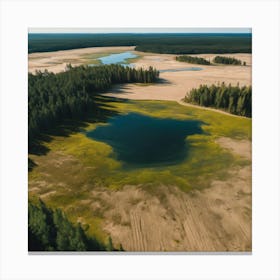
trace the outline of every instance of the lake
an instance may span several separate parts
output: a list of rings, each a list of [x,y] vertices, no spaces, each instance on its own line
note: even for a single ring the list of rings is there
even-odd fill
[[[131,64],[127,63],[127,59],[135,58],[138,57],[138,56],[131,52],[127,51],[128,52],[124,52],[116,54],[110,54],[110,55],[98,58],[98,60],[100,60],[103,65],[114,64],[120,64],[124,66],[134,67],[134,64]],[[160,73],[171,72],[190,71],[198,71],[203,70],[203,68],[197,67],[183,67],[185,68],[167,69],[159,70]],[[89,64],[89,66],[98,66],[95,64]]]
[[[128,52],[119,53],[117,54],[113,54],[106,56],[98,58],[104,65],[109,64],[114,64],[125,63],[127,59],[135,58],[138,56],[134,54],[133,53],[128,51]]]
[[[198,120],[190,120],[162,119],[136,113],[130,113],[126,115],[121,115],[111,118],[107,125],[101,125],[86,134],[91,139],[103,142],[111,146],[117,159],[123,162],[125,166],[135,166],[142,167],[175,164],[185,159],[188,153],[189,147],[186,137],[195,134],[203,134],[201,126],[203,123]]]
[[[167,69],[159,70],[160,73],[169,72],[174,72],[189,71],[199,71],[203,70],[203,68],[197,67],[185,67],[183,68]]]

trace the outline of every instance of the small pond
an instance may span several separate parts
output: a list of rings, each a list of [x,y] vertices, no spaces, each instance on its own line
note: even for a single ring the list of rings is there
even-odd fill
[[[203,68],[197,67],[185,67],[183,68],[167,69],[159,70],[160,73],[169,72],[174,72],[189,71],[199,71],[203,70]]]
[[[162,119],[136,113],[130,113],[126,115],[120,115],[110,119],[106,125],[101,125],[91,131],[87,132],[87,137],[110,145],[113,149],[115,156],[127,166],[136,166],[140,167],[176,164],[186,158],[189,147],[186,137],[190,135],[203,133],[201,126],[203,123],[197,120],[188,120]]]
[[[130,52],[122,52],[124,53],[113,54],[106,56],[98,58],[98,60],[100,60],[102,64],[106,65],[107,64],[118,64],[125,63],[127,59],[135,58],[138,56]]]

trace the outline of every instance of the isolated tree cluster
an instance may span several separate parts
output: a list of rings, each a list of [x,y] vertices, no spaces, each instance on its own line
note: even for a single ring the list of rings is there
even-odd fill
[[[194,88],[189,91],[183,101],[190,103],[200,105],[200,106],[211,107],[224,110],[230,113],[243,116],[250,117],[252,116],[252,90],[251,86],[244,86],[240,87],[239,85],[235,86],[230,85],[225,85],[225,82],[220,85],[214,85],[214,84],[210,86],[206,85],[200,85],[199,88]]]
[[[242,64],[242,61],[233,57],[217,56],[213,59],[213,61],[214,63],[223,64],[240,65]],[[246,62],[243,62],[244,67],[246,64]]]
[[[211,65],[210,59],[208,60],[205,59],[200,57],[186,55],[176,56],[176,60],[182,62],[186,62],[194,64]],[[220,64],[240,65],[246,66],[246,62],[244,60],[243,64],[242,61],[233,57],[217,56],[213,59],[214,64],[215,63]]]
[[[180,56],[178,56],[177,55],[176,60],[182,62],[186,62],[195,64],[210,65],[210,61],[207,60],[203,58],[199,57],[184,55]]]

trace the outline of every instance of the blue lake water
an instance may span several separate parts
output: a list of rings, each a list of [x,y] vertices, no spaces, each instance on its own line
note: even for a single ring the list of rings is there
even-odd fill
[[[184,160],[188,154],[189,146],[186,136],[203,133],[201,126],[203,123],[198,120],[188,120],[162,119],[136,113],[130,113],[126,115],[120,115],[109,120],[107,125],[102,125],[91,131],[87,132],[87,137],[110,145],[113,149],[115,156],[127,166],[147,167],[162,165],[169,165],[177,163]]]
[[[98,58],[104,65],[109,64],[116,64],[125,63],[127,59],[134,58],[138,57],[137,56],[131,52],[125,52],[117,54],[112,54],[107,56]]]
[[[203,70],[203,68],[197,67],[185,67],[183,68],[169,69],[159,70],[160,73],[169,72],[174,72],[189,71],[199,71]]]
[[[98,58],[98,60],[100,60],[103,65],[114,64],[120,64],[124,66],[134,67],[134,64],[131,64],[127,63],[127,59],[139,57],[137,55],[131,52],[127,51],[128,52],[117,53],[119,54],[113,54],[106,56]],[[203,68],[197,67],[183,67],[185,68],[167,69],[159,70],[160,73],[169,72],[191,71],[198,71],[203,70]],[[97,64],[89,64],[89,66],[97,66]]]

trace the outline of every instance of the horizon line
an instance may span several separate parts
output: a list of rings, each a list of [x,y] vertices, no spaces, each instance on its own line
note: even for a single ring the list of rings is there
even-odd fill
[[[127,34],[152,34],[165,33],[172,34],[176,33],[189,34],[197,33],[195,34],[205,33],[218,34],[222,33],[227,34],[252,34],[252,29],[247,27],[239,28],[34,28],[30,27],[32,28],[28,28],[28,33],[31,34],[122,34],[126,33]]]

